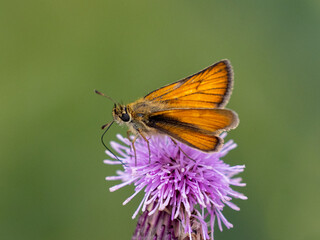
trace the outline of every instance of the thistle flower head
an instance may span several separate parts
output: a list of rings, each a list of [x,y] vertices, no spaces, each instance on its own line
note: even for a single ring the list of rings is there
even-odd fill
[[[231,202],[232,198],[247,199],[244,195],[232,189],[231,186],[246,186],[241,182],[241,178],[232,178],[237,174],[244,170],[244,165],[231,166],[225,163],[220,159],[237,146],[232,140],[226,142],[220,151],[215,153],[204,153],[189,147],[181,143],[176,143],[166,136],[152,136],[149,140],[150,152],[149,152],[147,143],[143,138],[138,138],[135,143],[136,153],[136,159],[129,140],[117,135],[122,144],[115,142],[111,142],[112,147],[120,156],[119,158],[123,163],[124,170],[117,172],[117,176],[106,177],[107,180],[121,180],[122,183],[111,187],[109,191],[114,191],[130,184],[135,184],[135,191],[123,204],[127,203],[140,192],[144,191],[144,196],[139,206],[133,215],[134,219],[142,208],[142,212],[148,211],[149,216],[160,211],[165,211],[169,213],[172,222],[174,219],[179,221],[185,234],[191,238],[196,223],[203,239],[209,239],[210,231],[212,240],[213,238],[214,223],[216,218],[220,231],[223,223],[228,229],[234,226],[223,216],[222,211],[225,205],[235,210],[240,210],[237,206]],[[107,153],[113,160],[105,160],[105,164],[120,164],[111,153],[107,151]],[[226,133],[220,136],[225,137]]]

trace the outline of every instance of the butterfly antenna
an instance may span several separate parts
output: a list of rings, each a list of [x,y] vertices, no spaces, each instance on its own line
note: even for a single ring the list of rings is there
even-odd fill
[[[96,94],[100,95],[107,98],[113,102],[113,103],[117,105],[117,102],[112,98],[104,94],[97,90],[94,90]]]
[[[115,122],[113,121],[109,123],[102,126],[102,129],[106,129],[102,135],[101,137],[101,141],[103,145],[117,160],[124,166],[126,165],[108,148],[104,142],[104,136],[109,129],[112,125]]]

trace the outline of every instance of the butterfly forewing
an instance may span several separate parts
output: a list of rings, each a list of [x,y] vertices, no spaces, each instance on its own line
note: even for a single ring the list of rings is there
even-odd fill
[[[158,89],[152,92],[145,97],[146,100],[155,101],[160,101],[166,103],[171,108],[208,108],[223,107],[227,102],[232,89],[233,74],[231,66],[228,60],[224,60],[213,65],[203,70],[198,73],[177,82]]]

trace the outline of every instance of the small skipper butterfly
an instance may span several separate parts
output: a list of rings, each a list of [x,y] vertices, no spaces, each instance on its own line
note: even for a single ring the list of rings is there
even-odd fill
[[[109,127],[115,122],[121,125],[126,124],[129,128],[129,132],[133,133],[135,137],[132,141],[132,145],[134,150],[134,142],[139,135],[148,143],[147,136],[158,134],[165,134],[171,137],[171,139],[179,141],[193,148],[206,152],[213,152],[217,151],[222,147],[223,139],[219,137],[221,132],[236,128],[239,122],[238,116],[233,110],[223,108],[228,102],[232,91],[233,83],[233,73],[231,65],[228,60],[223,60],[214,64],[195,74],[174,83],[170,84],[153,91],[144,97],[132,103],[125,105],[115,103],[112,111],[113,117],[113,121],[102,128]],[[96,93],[105,96],[97,90]]]

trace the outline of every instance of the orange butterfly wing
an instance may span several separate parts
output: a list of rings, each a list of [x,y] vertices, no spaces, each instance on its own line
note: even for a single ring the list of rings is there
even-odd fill
[[[158,101],[166,103],[171,108],[209,108],[224,107],[228,101],[232,90],[233,80],[233,73],[231,65],[228,60],[223,60],[189,77],[158,89],[145,96],[145,99],[151,101]]]
[[[158,128],[162,129],[163,132],[175,139],[189,146],[200,150],[206,152],[212,152],[219,151],[223,143],[223,139],[219,137],[212,135],[210,135],[195,131],[189,129],[181,128],[177,126],[173,127],[166,124],[158,123]]]
[[[227,109],[171,109],[169,110],[161,111],[150,114],[147,124],[148,126],[156,129],[161,132],[170,136],[192,147],[194,147],[206,152],[217,151],[223,142],[217,135],[220,135],[221,131],[233,129],[238,125],[238,118],[236,113]]]

